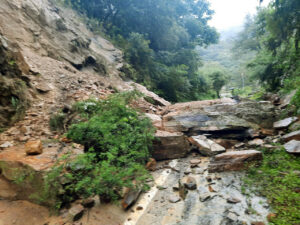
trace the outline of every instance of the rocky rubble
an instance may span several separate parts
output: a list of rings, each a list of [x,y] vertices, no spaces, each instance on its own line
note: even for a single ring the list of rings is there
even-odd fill
[[[223,153],[216,156],[215,157],[210,164],[208,168],[209,172],[214,172],[233,171],[238,171],[246,168],[251,165],[251,164],[256,163],[262,160],[262,154],[260,151],[252,150],[243,150],[241,151],[235,151]]]

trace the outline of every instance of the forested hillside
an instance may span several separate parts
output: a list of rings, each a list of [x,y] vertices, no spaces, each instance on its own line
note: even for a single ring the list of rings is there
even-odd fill
[[[300,93],[299,89],[300,83],[300,52],[299,48],[300,34],[300,13],[300,1],[296,0],[275,0],[270,3],[268,7],[259,9],[257,14],[252,18],[248,18],[245,24],[243,31],[239,33],[234,45],[234,49],[238,52],[239,56],[247,55],[250,51],[255,53],[255,58],[247,62],[247,76],[255,80],[259,80],[263,88],[268,91],[285,93],[298,88],[298,93]]]
[[[198,68],[200,65],[200,59],[198,54],[195,50],[195,46],[205,46],[218,41],[218,35],[215,29],[209,26],[208,22],[214,14],[206,0],[195,1],[187,0],[183,1],[179,0],[170,1],[166,0],[145,1],[135,0],[121,1],[123,0],[65,0],[64,3],[87,15],[91,19],[90,24],[94,30],[102,31],[112,39],[114,43],[123,49],[128,64],[123,67],[124,76],[134,80],[145,85],[167,99],[173,102],[191,100],[196,100],[206,94],[207,90],[205,81],[198,73]]]

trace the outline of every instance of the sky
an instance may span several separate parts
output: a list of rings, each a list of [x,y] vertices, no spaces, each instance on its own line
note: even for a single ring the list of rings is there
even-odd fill
[[[247,14],[255,14],[256,10],[256,7],[259,6],[259,0],[208,0],[211,4],[211,10],[212,8],[215,12],[212,19],[209,24],[212,26],[216,27],[218,31],[226,30],[232,27],[235,27],[243,25],[243,23],[244,19]],[[271,0],[264,0],[262,4],[263,5],[267,5]]]

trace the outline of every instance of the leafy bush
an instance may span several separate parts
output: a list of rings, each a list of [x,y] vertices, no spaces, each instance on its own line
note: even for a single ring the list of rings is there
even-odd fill
[[[296,112],[299,116],[300,112],[300,89],[299,87],[296,93],[292,99],[291,104],[295,105],[296,107]]]
[[[141,118],[138,113],[127,105],[136,96],[135,92],[116,94],[105,100],[89,100],[77,103],[73,107],[83,117],[88,119],[84,122],[72,125],[67,133],[67,137],[72,139],[75,142],[84,145],[85,149],[85,153],[80,155],[75,158],[69,157],[64,159],[57,164],[48,175],[46,181],[48,190],[52,187],[59,189],[59,183],[63,185],[63,190],[58,195],[61,201],[67,203],[79,197],[88,197],[94,195],[99,195],[108,199],[116,199],[119,197],[123,187],[132,187],[142,189],[146,189],[145,180],[150,177],[144,166],[150,155],[149,148],[152,142],[154,130],[149,119]]]
[[[49,124],[50,124],[50,126],[51,130],[56,131],[60,130],[64,130],[64,121],[66,117],[66,115],[62,113],[57,113],[59,114],[53,114],[55,115],[51,116]]]

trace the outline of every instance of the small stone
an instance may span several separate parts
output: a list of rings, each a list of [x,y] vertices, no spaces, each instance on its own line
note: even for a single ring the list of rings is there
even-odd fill
[[[261,139],[257,138],[255,139],[250,141],[247,143],[251,146],[260,146],[264,144],[264,141]]]
[[[235,148],[239,148],[245,145],[245,144],[241,142],[242,143],[238,143],[234,145]]]
[[[43,152],[43,148],[41,140],[36,140],[38,141],[28,141],[25,145],[25,150],[27,155],[37,155],[42,153]]]
[[[69,211],[68,212],[72,220],[75,221],[79,220],[83,215],[84,211],[84,207],[80,204],[78,204],[73,206],[69,209]]]
[[[170,197],[169,198],[169,202],[172,203],[176,203],[180,201],[180,198],[178,196],[174,196],[174,195]]]
[[[231,212],[229,212],[227,216],[228,219],[233,222],[236,221],[237,221],[238,218],[236,214]]]
[[[141,190],[128,189],[126,194],[125,194],[121,204],[123,208],[124,209],[126,210],[127,209],[132,205],[135,203],[139,196],[141,192]]]
[[[184,185],[187,189],[191,190],[195,190],[197,187],[196,181],[195,178],[189,176],[189,178],[188,176],[184,183]]]
[[[7,141],[1,145],[0,146],[1,150],[2,149],[8,148],[13,146],[13,144],[11,142]]]
[[[231,197],[227,199],[227,202],[230,203],[235,204],[241,202],[241,200],[233,197]]]
[[[210,185],[209,184],[208,188],[210,192],[216,192],[212,186]]]
[[[158,185],[157,188],[158,190],[162,190],[167,189],[167,186],[162,185]]]
[[[192,159],[191,161],[190,159],[190,164],[196,164],[196,165],[202,162],[201,161],[200,159]]]
[[[199,200],[202,202],[204,202],[211,198],[211,197],[210,193],[206,192],[208,193],[205,193],[199,197]]]
[[[139,210],[137,211],[143,210],[143,207],[142,206],[138,206],[137,205],[136,210]]]
[[[187,168],[184,172],[185,175],[189,175],[188,174],[192,173],[192,172],[191,168]]]

